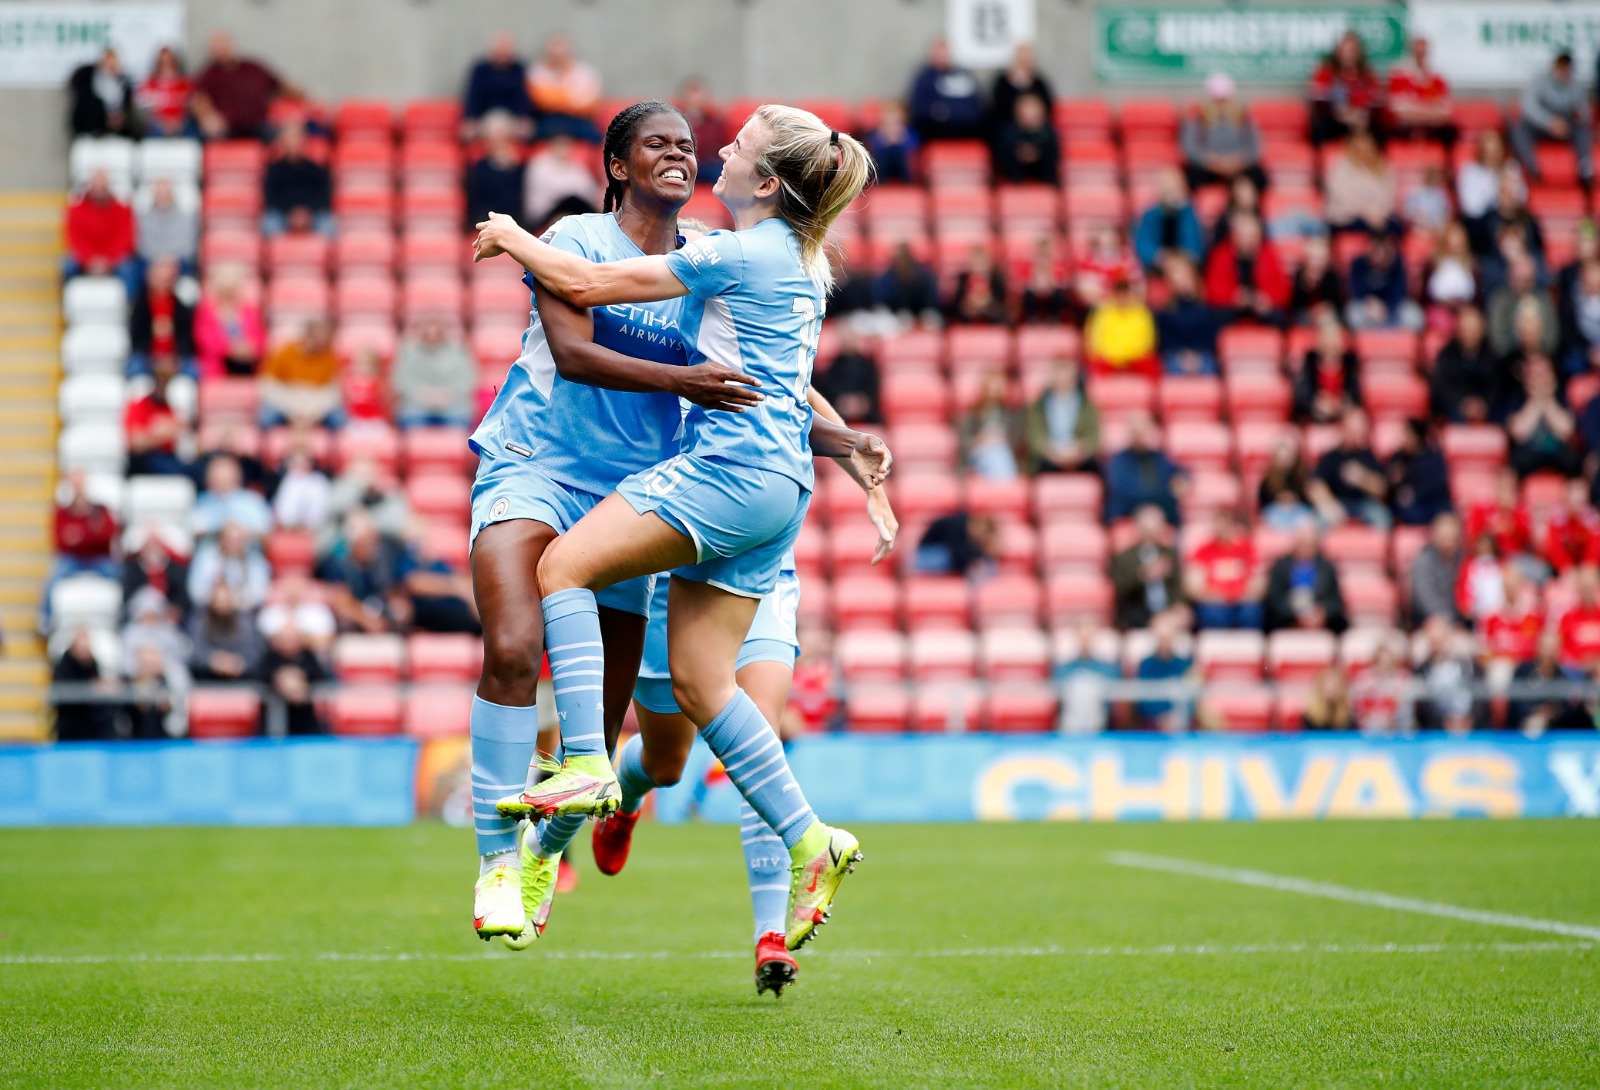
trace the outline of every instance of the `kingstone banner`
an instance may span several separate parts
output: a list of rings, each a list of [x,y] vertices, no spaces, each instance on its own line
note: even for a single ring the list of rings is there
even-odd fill
[[[1410,31],[1430,39],[1434,64],[1456,86],[1520,86],[1548,67],[1552,56],[1561,49],[1570,49],[1578,62],[1579,78],[1587,84],[1600,40],[1600,4],[1591,0],[1487,0],[1414,0],[1410,5]]]

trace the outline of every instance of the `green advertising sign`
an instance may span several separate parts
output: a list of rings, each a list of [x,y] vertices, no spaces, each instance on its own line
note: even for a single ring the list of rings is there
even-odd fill
[[[1386,68],[1402,56],[1407,36],[1404,10],[1366,7],[1129,7],[1103,5],[1096,10],[1096,72],[1103,81],[1128,82],[1175,80],[1197,81],[1212,71],[1225,71],[1240,80],[1281,82],[1305,80],[1341,34],[1352,28],[1363,38],[1375,67]]]

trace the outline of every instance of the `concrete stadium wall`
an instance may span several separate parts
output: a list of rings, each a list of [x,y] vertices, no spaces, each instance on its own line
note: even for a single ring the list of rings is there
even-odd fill
[[[581,55],[600,68],[609,95],[669,95],[687,75],[703,75],[717,95],[783,98],[810,96],[866,97],[901,93],[930,39],[943,31],[946,7],[942,0],[533,0],[189,0],[187,56],[198,61],[208,32],[220,27],[232,30],[243,51],[261,57],[320,99],[362,95],[398,100],[458,93],[467,67],[493,29],[507,26],[529,52],[552,30],[570,33]],[[58,185],[64,180],[64,100],[60,92],[0,91],[0,189]],[[1038,0],[1038,45],[1044,69],[1063,92],[1083,94],[1098,88],[1092,69],[1093,4],[1080,0]]]

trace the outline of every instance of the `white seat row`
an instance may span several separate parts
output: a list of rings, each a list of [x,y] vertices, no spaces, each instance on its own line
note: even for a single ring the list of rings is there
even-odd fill
[[[80,627],[104,630],[115,630],[119,624],[123,601],[123,591],[119,581],[92,574],[78,574],[58,581],[51,587],[50,596],[51,619],[53,630],[74,630]]]
[[[74,186],[82,186],[98,169],[106,172],[114,188],[122,195],[130,194],[136,181],[147,182],[157,178],[166,178],[175,182],[198,184],[202,168],[202,147],[198,141],[186,139],[149,139],[137,143],[120,137],[84,137],[74,139],[69,158],[71,181]]]
[[[131,348],[128,330],[124,324],[94,324],[74,325],[67,330],[62,340],[62,364],[67,375],[114,375],[120,378],[124,373]]]
[[[63,309],[65,318],[69,326],[96,324],[107,325],[123,325],[126,321],[129,301],[124,283],[117,276],[77,276],[67,282],[63,294]]]
[[[126,440],[120,420],[113,426],[105,422],[69,425],[62,430],[58,444],[58,463],[63,470],[80,469],[88,473],[123,473],[126,465],[127,451]]]

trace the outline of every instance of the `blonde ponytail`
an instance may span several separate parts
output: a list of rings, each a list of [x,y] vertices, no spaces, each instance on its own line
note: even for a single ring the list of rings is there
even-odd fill
[[[827,230],[872,180],[873,159],[863,145],[851,135],[832,130],[814,114],[792,107],[768,104],[757,109],[756,114],[767,130],[768,145],[754,158],[756,172],[779,180],[778,212],[800,239],[802,266],[824,293],[833,285],[832,269],[826,251]]]

